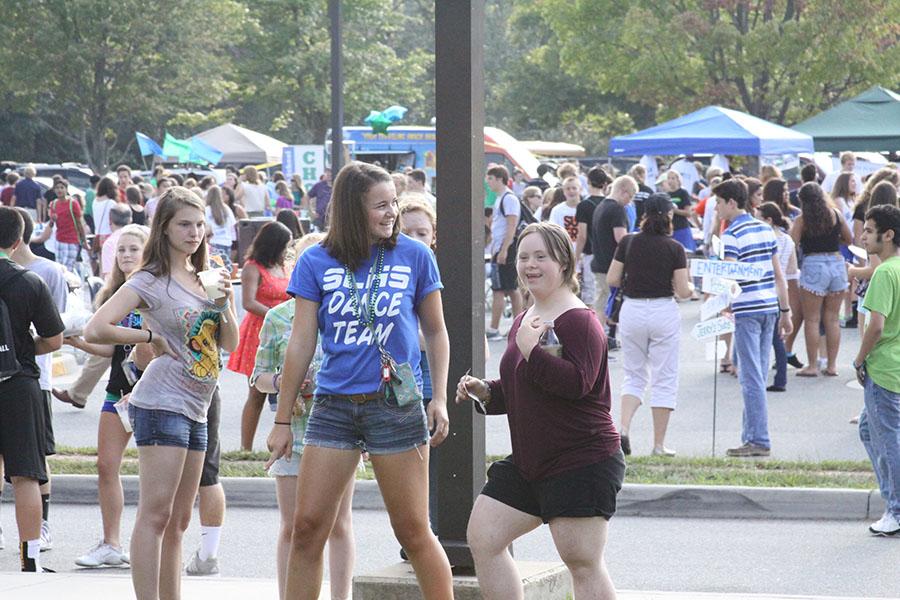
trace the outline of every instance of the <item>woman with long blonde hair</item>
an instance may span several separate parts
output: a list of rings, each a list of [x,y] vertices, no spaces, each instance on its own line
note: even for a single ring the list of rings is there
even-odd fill
[[[78,337],[65,339],[67,344],[92,354],[111,358],[111,369],[99,420],[97,449],[98,493],[103,533],[99,543],[75,561],[76,565],[83,567],[119,566],[130,562],[121,544],[120,525],[124,504],[124,497],[119,472],[124,451],[132,435],[125,429],[117,413],[116,404],[130,393],[135,381],[152,358],[151,348],[146,343],[109,345],[90,344]],[[98,294],[95,304],[99,308],[123,286],[127,278],[139,268],[143,250],[148,238],[148,229],[140,225],[129,225],[122,229],[116,244],[116,258],[105,284]],[[141,330],[142,320],[140,312],[135,310],[129,313],[119,325]],[[135,353],[134,360],[130,360],[132,349]]]
[[[234,213],[224,201],[222,188],[214,185],[206,192],[206,204],[205,215],[211,230],[210,251],[212,256],[218,256],[222,263],[223,267],[227,269],[230,274],[232,270],[232,261],[231,254],[232,246],[236,238],[236,221]]]
[[[244,191],[243,198],[243,204],[249,216],[262,216],[269,208],[268,192],[265,184],[260,182],[259,174],[256,168],[252,166],[244,167],[242,174],[244,181],[242,187]]]

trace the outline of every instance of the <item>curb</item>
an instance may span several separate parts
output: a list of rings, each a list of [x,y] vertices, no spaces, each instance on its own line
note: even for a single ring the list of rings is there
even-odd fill
[[[742,518],[776,519],[875,520],[883,514],[885,506],[878,490],[863,490],[836,488],[786,488],[719,486],[682,486],[647,484],[625,484],[617,499],[617,514],[622,516],[737,519]],[[221,479],[229,506],[257,508],[277,508],[274,477],[226,477]],[[53,475],[53,502],[67,504],[97,504],[97,477],[93,475]],[[357,510],[386,510],[376,481],[358,480],[356,484],[352,507]],[[138,494],[138,476],[121,476],[126,504],[136,506]],[[4,498],[10,502],[12,494],[5,494]]]

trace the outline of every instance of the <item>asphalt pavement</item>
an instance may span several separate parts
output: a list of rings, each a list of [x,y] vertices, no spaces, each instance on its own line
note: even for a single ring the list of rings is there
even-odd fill
[[[614,517],[611,523],[606,559],[616,588],[626,590],[735,594],[754,594],[891,598],[900,596],[900,539],[872,538],[863,521],[768,520],[754,519],[689,519]],[[233,508],[228,511],[222,537],[220,558],[221,578],[269,580],[275,578],[274,546],[279,516],[275,509]],[[98,508],[89,506],[55,505],[52,509],[54,548],[41,556],[44,565],[61,573],[81,573],[79,587],[93,587],[88,578],[111,573],[126,576],[127,569],[84,570],[74,566],[74,559],[89,548],[100,533]],[[358,547],[354,574],[365,574],[399,561],[399,547],[393,537],[386,512],[354,509],[354,533]],[[548,527],[541,527],[514,545],[516,559],[530,561],[558,561]],[[3,578],[18,569],[16,551],[7,534],[7,549],[0,551],[0,598],[15,598],[3,592]],[[185,554],[192,552],[199,540],[199,527],[195,517],[185,538]],[[14,526],[12,507],[5,505],[0,513],[0,522],[8,533]],[[126,506],[122,528],[129,540],[135,514],[134,506]]]

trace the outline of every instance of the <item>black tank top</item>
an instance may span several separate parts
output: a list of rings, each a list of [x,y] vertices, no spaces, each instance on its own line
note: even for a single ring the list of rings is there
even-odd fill
[[[841,229],[841,220],[835,210],[835,222],[833,227],[824,233],[816,235],[807,235],[805,228],[801,237],[800,246],[804,254],[825,253],[831,253],[839,251]]]

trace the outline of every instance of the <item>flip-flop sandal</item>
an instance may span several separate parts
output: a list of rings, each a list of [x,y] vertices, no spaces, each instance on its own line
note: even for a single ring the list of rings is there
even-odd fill
[[[818,373],[812,373],[799,371],[794,374],[798,377],[804,377],[813,378],[818,377]]]
[[[728,362],[730,363],[720,363],[720,373],[733,373],[734,370],[733,363]]]
[[[840,373],[836,372],[831,372],[827,370],[822,370],[822,374],[829,377],[838,377]]]

